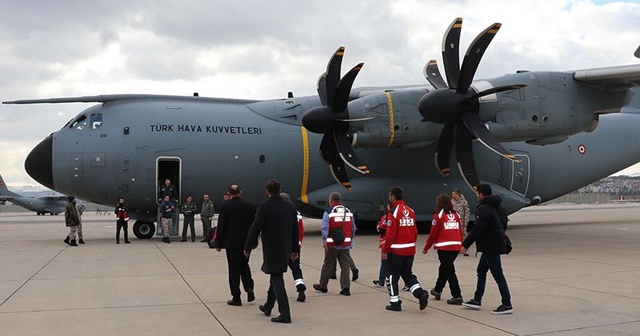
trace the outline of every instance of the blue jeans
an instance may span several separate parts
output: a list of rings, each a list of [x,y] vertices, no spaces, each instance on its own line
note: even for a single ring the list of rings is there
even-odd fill
[[[489,270],[498,286],[501,297],[502,304],[506,306],[511,306],[511,298],[507,282],[502,269],[500,255],[498,254],[490,254],[482,253],[482,254],[477,267],[477,287],[474,296],[474,300],[480,303],[485,290],[487,273]]]

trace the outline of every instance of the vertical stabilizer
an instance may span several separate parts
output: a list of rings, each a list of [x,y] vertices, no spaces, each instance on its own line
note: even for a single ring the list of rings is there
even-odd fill
[[[0,196],[20,196],[10,191],[9,191],[4,180],[0,173]]]

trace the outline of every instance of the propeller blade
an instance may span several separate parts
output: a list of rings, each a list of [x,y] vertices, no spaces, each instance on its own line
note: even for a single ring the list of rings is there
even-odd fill
[[[323,73],[318,79],[317,85],[317,89],[319,97],[323,106],[328,106],[327,87],[326,77],[327,77],[326,73]]]
[[[481,97],[491,94],[499,92],[508,91],[523,88],[528,86],[525,84],[513,84],[515,85],[510,85],[495,87],[485,90],[465,99],[461,102],[463,104],[467,104]]]
[[[370,172],[366,165],[362,164],[359,158],[353,149],[348,139],[346,131],[340,128],[336,128],[333,133],[334,140],[340,157],[349,167],[363,174],[369,174]]]
[[[496,153],[506,158],[515,162],[521,162],[517,158],[503,147],[493,136],[487,129],[482,121],[479,116],[473,113],[464,113],[461,117],[464,124],[470,133],[482,143],[482,144]]]
[[[326,75],[326,80],[327,106],[332,106],[334,103],[335,95],[335,91],[338,84],[340,80],[342,59],[345,51],[345,47],[341,46],[334,53],[329,62],[325,73]]]
[[[425,77],[432,86],[436,89],[446,89],[447,85],[441,75],[436,60],[432,58],[425,66],[423,70]]]
[[[341,113],[347,109],[347,106],[351,89],[357,75],[362,68],[365,63],[359,63],[350,70],[339,82],[335,90],[335,98],[332,105],[331,105],[334,113]]]
[[[320,147],[320,153],[322,158],[327,164],[334,179],[349,191],[351,187],[344,163],[340,157],[335,143],[333,134],[325,134],[322,139]]]
[[[473,151],[472,146],[473,136],[463,124],[456,124],[455,132],[456,142],[456,157],[459,171],[466,182],[475,192],[479,183],[479,180],[476,171]]]
[[[435,160],[436,166],[439,170],[443,176],[450,176],[450,162],[454,141],[454,125],[456,125],[452,123],[450,124],[446,124],[442,130],[436,146],[435,156]]]
[[[473,80],[475,73],[485,51],[495,35],[501,27],[501,23],[494,23],[477,36],[472,42],[469,47],[464,58],[460,72],[460,77],[458,78],[456,90],[457,93],[466,93],[468,90]]]
[[[462,24],[462,18],[456,18],[451,24],[447,30],[443,39],[442,52],[446,77],[450,89],[456,89],[456,86],[459,82],[460,71],[459,52],[459,43]]]

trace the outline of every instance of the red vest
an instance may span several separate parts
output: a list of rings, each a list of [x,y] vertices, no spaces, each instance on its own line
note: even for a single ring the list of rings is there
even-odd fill
[[[340,204],[337,204],[332,207],[328,214],[329,220],[329,232],[326,241],[328,247],[339,246],[351,246],[352,237],[353,215],[349,209]],[[333,242],[332,231],[337,228],[342,228],[344,234],[345,240],[341,243],[337,243]]]
[[[395,202],[392,206],[387,221],[387,227],[385,241],[382,247],[382,253],[392,253],[397,255],[408,256],[415,255],[415,248],[417,237],[416,217],[414,211],[401,200]]]
[[[434,214],[430,233],[424,248],[425,251],[435,245],[435,249],[449,251],[459,251],[462,246],[462,232],[459,214],[454,211],[450,213],[445,213],[443,209],[438,213]]]

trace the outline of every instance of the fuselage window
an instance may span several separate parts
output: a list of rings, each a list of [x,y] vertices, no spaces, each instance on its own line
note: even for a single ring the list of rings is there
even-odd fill
[[[102,114],[100,113],[96,114],[92,114],[90,117],[90,123],[93,130],[100,129],[102,125]]]
[[[71,124],[70,128],[72,129],[79,130],[83,130],[86,128],[87,124],[87,117],[84,115],[82,115]]]

